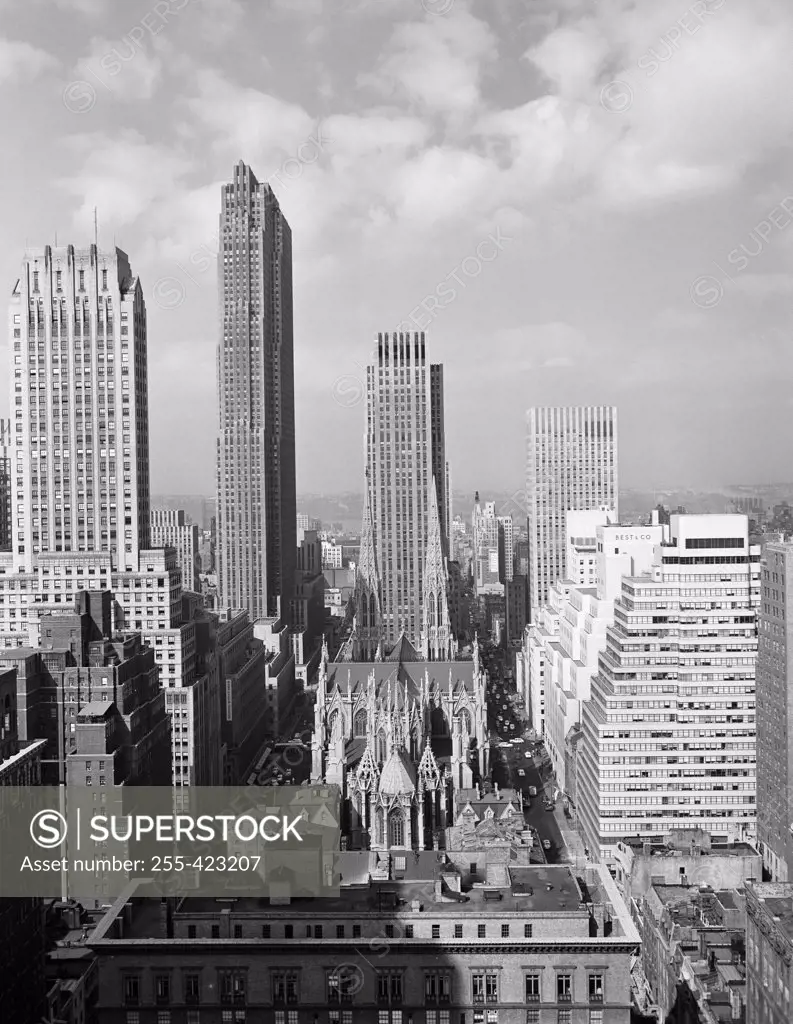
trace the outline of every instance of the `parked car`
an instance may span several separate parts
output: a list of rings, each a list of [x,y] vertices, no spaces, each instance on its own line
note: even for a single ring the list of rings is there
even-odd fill
[[[555,808],[555,803],[552,801],[547,801],[544,803],[544,807],[546,811],[553,811]]]
[[[529,789],[529,795],[533,797],[537,797],[537,788],[534,786],[530,786]]]
[[[524,750],[524,758],[529,759],[531,759],[532,755],[530,751],[526,750],[525,752]]]
[[[542,841],[543,850],[547,851],[551,851],[551,842],[547,839],[546,839]]]
[[[518,772],[518,776],[521,777],[525,777],[525,770],[523,769],[519,769]]]

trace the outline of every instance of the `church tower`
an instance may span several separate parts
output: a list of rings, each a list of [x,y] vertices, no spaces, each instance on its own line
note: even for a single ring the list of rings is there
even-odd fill
[[[448,577],[443,547],[443,540],[437,499],[436,482],[434,478],[430,493],[430,505],[423,584],[422,607],[422,620],[423,624],[421,643],[423,657],[429,661],[451,660],[452,654],[452,638],[448,607]]]
[[[381,587],[376,558],[371,507],[370,480],[367,470],[361,537],[360,553],[354,592],[355,624],[353,659],[359,661],[374,661],[381,647],[382,639]]]

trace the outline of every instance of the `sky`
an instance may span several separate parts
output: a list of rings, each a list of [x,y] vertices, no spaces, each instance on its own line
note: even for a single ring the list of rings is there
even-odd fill
[[[148,314],[152,491],[212,494],[215,474],[217,297],[215,264],[221,187],[240,158],[273,187],[293,231],[297,490],[333,493],[362,488],[365,368],[377,331],[426,330],[432,360],[444,362],[447,448],[454,490],[508,488],[524,482],[526,408],[534,405],[615,404],[620,412],[620,483],[626,487],[699,486],[791,480],[789,441],[793,424],[793,135],[793,7],[788,0],[304,0],[130,0],[0,0],[0,111],[5,133],[0,165],[0,279],[11,293],[26,246],[93,242],[96,207],[100,246],[124,248],[143,285]]]

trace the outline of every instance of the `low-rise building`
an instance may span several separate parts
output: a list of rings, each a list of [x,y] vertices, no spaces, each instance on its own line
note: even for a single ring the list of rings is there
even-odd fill
[[[606,869],[594,867],[578,878],[568,866],[508,866],[492,882],[470,877],[470,863],[484,864],[485,853],[406,852],[402,855],[356,852],[340,854],[341,891],[338,899],[287,898],[274,902],[256,897],[227,900],[191,898],[155,902],[138,899],[134,882],[86,940],[99,959],[98,1024],[119,1024],[125,1014],[155,1020],[159,1005],[186,1024],[228,1021],[341,1024],[345,1021],[436,1024],[466,1020],[474,1024],[534,1024],[561,1020],[629,1024],[631,1009],[630,968],[640,937]]]

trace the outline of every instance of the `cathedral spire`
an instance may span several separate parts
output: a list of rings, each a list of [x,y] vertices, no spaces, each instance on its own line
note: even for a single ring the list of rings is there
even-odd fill
[[[443,544],[437,497],[437,486],[434,477],[430,493],[430,505],[423,582],[422,608],[423,614],[422,644],[424,657],[428,660],[446,660],[450,658],[451,642],[451,631],[448,610],[448,577],[443,549]]]
[[[382,637],[381,598],[381,588],[375,550],[369,474],[367,469],[361,532],[360,554],[356,575],[354,598],[356,625],[356,658],[368,661],[374,660]]]

